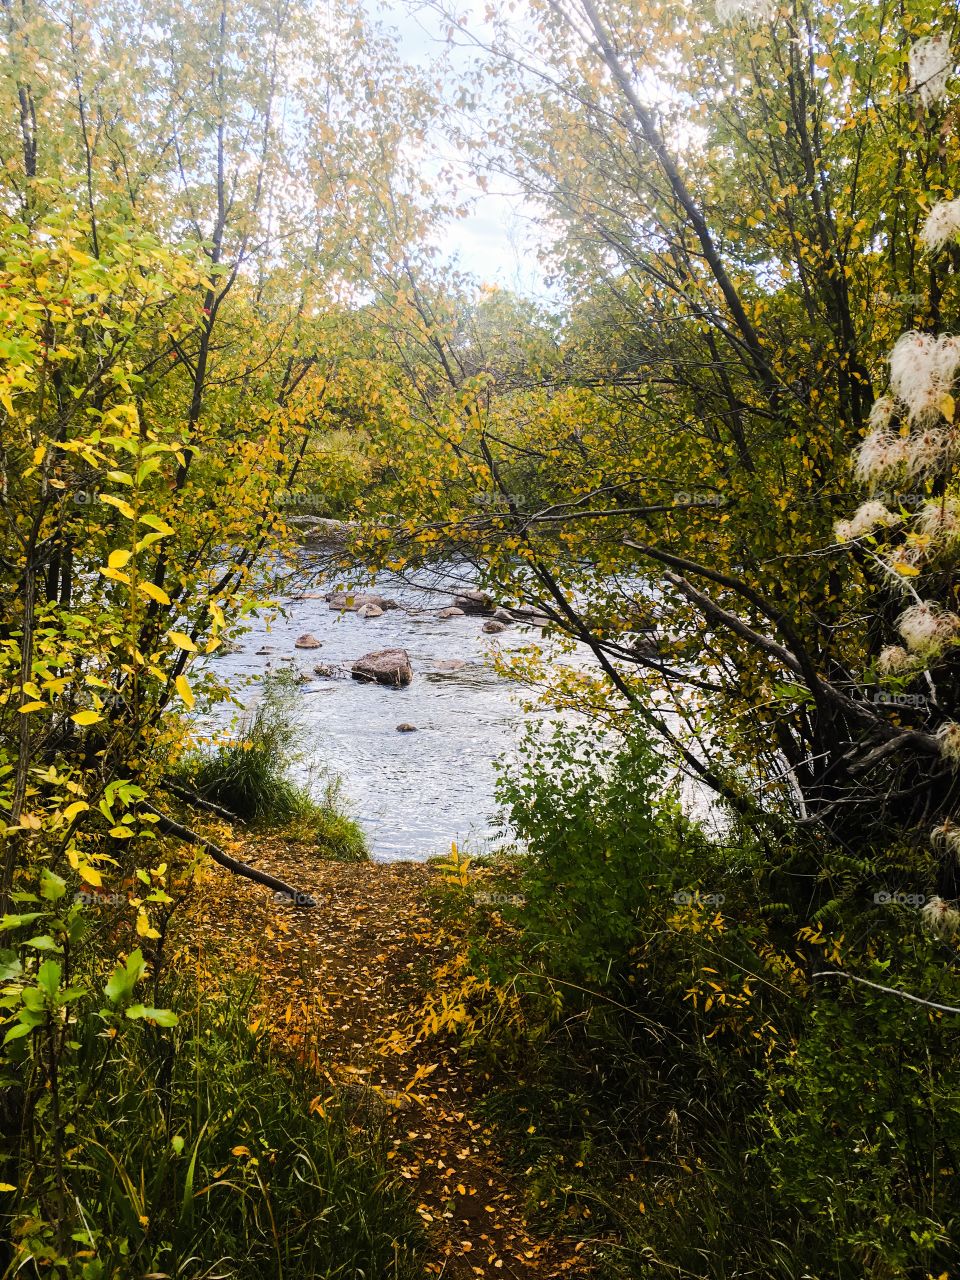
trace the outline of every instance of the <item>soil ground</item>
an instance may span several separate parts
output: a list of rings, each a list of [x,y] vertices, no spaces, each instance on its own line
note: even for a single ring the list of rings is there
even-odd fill
[[[432,904],[437,871],[429,865],[407,862],[389,864],[328,862],[287,841],[269,837],[246,841],[236,855],[312,895],[319,905],[311,909],[295,908],[254,883],[213,867],[192,910],[186,929],[203,949],[259,971],[264,1018],[282,1030],[307,1026],[330,1085],[356,1099],[358,1123],[373,1115],[390,1129],[390,1159],[411,1188],[434,1255],[425,1262],[425,1276],[522,1278],[587,1277],[593,1272],[579,1244],[562,1238],[543,1238],[527,1222],[522,1184],[506,1167],[497,1130],[480,1118],[476,1105],[483,1088],[450,1039],[410,1045],[409,1030],[446,948]]]

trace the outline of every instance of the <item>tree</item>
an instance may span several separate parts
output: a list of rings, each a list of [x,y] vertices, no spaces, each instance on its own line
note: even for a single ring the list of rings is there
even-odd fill
[[[937,332],[950,323],[956,304],[954,233],[921,232],[932,204],[952,200],[957,147],[949,96],[951,8],[923,3],[908,16],[843,4],[785,7],[731,3],[680,12],[673,6],[549,2],[533,5],[529,21],[505,10],[484,53],[486,81],[501,90],[486,121],[486,166],[509,172],[542,207],[571,304],[561,358],[507,384],[461,382],[450,402],[450,473],[426,522],[472,552],[491,581],[548,609],[558,629],[594,648],[615,703],[647,719],[690,770],[743,811],[789,814],[847,843],[953,813],[958,780],[942,726],[954,719],[956,579],[947,542],[937,534],[928,561],[915,540],[951,506],[952,365],[931,408],[943,447],[928,467],[917,459],[916,416],[901,408],[886,429],[911,447],[867,477],[886,486],[888,518],[869,508],[833,530],[855,505],[859,482],[849,463],[887,379],[887,358],[903,331]],[[895,669],[888,643],[913,593],[934,599],[946,643]],[[500,495],[480,524],[468,504],[471,486]],[[940,892],[956,896],[952,859],[942,859]],[[640,642],[640,627],[657,621],[658,650]]]

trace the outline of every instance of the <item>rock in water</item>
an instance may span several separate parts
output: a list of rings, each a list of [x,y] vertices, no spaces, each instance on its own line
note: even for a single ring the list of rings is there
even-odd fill
[[[494,619],[508,625],[514,623],[514,616],[506,609],[498,606],[493,615]]]
[[[366,606],[374,606],[383,611],[399,608],[399,603],[391,598],[379,594],[358,592],[332,592],[327,597],[330,610],[343,612],[348,611],[359,611]]]
[[[467,613],[488,613],[492,611],[494,603],[491,597],[482,591],[472,589],[459,594],[455,598],[454,605]]]
[[[402,733],[417,732],[417,726],[408,722],[404,722],[396,725],[396,731]]]
[[[354,679],[376,682],[398,688],[408,686],[414,676],[408,653],[402,649],[391,648],[372,652],[361,657],[352,665],[351,674]]]
[[[448,619],[456,617],[461,617],[465,616],[465,609],[453,606],[440,610],[437,616],[441,619]]]
[[[467,666],[466,660],[461,659],[437,659],[434,663],[435,670],[439,672],[453,672],[461,670]]]
[[[357,608],[357,616],[363,618],[375,618],[383,616],[384,611],[380,606],[370,603],[366,603]]]
[[[311,633],[305,633],[299,637],[295,642],[295,648],[302,649],[315,649],[321,647],[321,642]]]
[[[484,623],[482,629],[483,632],[491,634],[498,634],[504,632],[506,628],[505,624],[501,622],[492,620]]]

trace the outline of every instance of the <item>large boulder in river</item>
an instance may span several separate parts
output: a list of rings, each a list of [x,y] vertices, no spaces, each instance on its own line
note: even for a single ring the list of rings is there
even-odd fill
[[[461,617],[465,616],[465,610],[456,606],[452,606],[440,610],[437,616],[441,619],[445,620],[456,617]]]
[[[413,673],[408,653],[402,649],[392,648],[372,652],[362,656],[352,665],[351,674],[355,679],[378,683],[399,688],[410,684]]]
[[[385,596],[375,593],[368,593],[353,591],[331,592],[327,597],[330,609],[342,612],[351,611],[358,611],[368,605],[372,605],[383,611],[399,608],[398,602]]]
[[[466,613],[483,614],[492,612],[494,605],[493,599],[485,593],[476,589],[473,589],[460,593],[455,597],[454,606],[461,609]]]
[[[384,612],[383,608],[373,603],[365,603],[357,609],[357,616],[361,618],[375,618],[383,616]]]
[[[483,624],[482,631],[489,634],[498,634],[506,631],[506,625],[502,622],[490,620]]]
[[[311,633],[305,633],[299,637],[295,642],[295,648],[300,649],[315,649],[321,647],[321,642]]]

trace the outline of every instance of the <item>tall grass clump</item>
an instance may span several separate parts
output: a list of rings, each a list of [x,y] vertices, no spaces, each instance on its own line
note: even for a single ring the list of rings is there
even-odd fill
[[[255,708],[241,719],[234,735],[211,751],[189,756],[182,766],[182,776],[203,798],[216,803],[251,825],[266,828],[289,827],[294,837],[317,845],[326,856],[343,861],[363,860],[369,854],[362,829],[343,812],[340,783],[335,777],[326,781],[320,801],[315,799],[309,787],[294,782],[290,772],[301,756],[298,745],[303,729],[297,698],[300,687],[291,673],[282,671],[265,676],[261,697]]]

